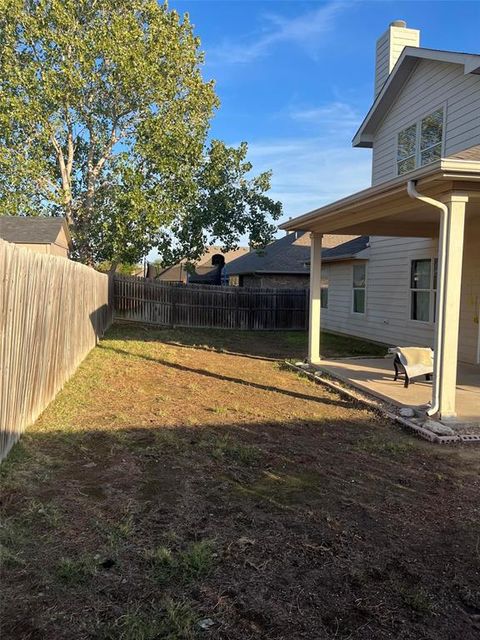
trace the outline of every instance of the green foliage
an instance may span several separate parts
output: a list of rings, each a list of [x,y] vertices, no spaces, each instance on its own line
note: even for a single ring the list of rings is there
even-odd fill
[[[201,256],[207,244],[221,244],[223,252],[238,248],[239,237],[246,233],[252,247],[262,247],[272,240],[276,227],[269,221],[279,219],[282,210],[281,203],[274,201],[266,195],[271,185],[271,172],[264,172],[256,176],[251,175],[252,165],[247,159],[248,145],[244,141],[238,148],[228,147],[220,140],[213,140],[206,152],[205,160],[196,173],[195,180],[198,190],[196,198],[181,209],[168,229],[163,230],[159,247],[164,264],[172,264],[182,258],[194,261]]]
[[[210,117],[217,102],[212,83],[204,81],[201,75],[202,53],[187,16],[180,19],[177,13],[151,0],[1,0],[0,35],[0,208],[4,214],[65,214],[73,229],[77,254],[85,262],[117,261],[133,263],[155,243],[155,235],[160,227],[171,222],[181,202],[195,196],[194,174],[200,162]]]
[[[192,543],[186,548],[175,553],[168,547],[164,546],[157,547],[156,549],[147,551],[145,557],[151,567],[153,577],[159,584],[166,584],[172,582],[189,582],[197,580],[210,574],[215,563],[214,544],[212,540],[204,540]]]
[[[156,607],[141,605],[130,609],[113,623],[110,628],[101,630],[100,637],[104,640],[157,640],[161,638],[167,640],[192,640],[195,636],[195,623],[198,617],[187,602],[174,600],[167,598],[160,603],[162,607]]]
[[[234,150],[215,140],[205,154],[205,142],[211,117],[218,103],[212,82],[204,82],[201,72],[203,56],[187,15],[182,16],[153,0],[0,0],[0,211],[5,215],[65,215],[72,230],[76,257],[87,263],[134,264],[158,244],[166,258],[179,255],[194,259],[203,253],[206,242],[220,239],[226,249],[235,246],[240,236],[247,233],[254,245],[267,242],[273,231],[265,216],[278,217],[281,207],[263,194],[269,189],[270,176],[267,172],[247,180],[251,165],[245,161],[247,149],[245,144]]]

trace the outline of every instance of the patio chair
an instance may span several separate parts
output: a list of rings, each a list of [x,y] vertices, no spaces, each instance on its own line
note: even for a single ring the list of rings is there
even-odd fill
[[[404,387],[408,388],[409,384],[415,379],[424,376],[427,381],[431,380],[433,372],[433,357],[434,353],[431,348],[413,347],[396,347],[389,350],[390,352],[395,354],[393,363],[395,372],[394,381],[400,378],[404,378]]]

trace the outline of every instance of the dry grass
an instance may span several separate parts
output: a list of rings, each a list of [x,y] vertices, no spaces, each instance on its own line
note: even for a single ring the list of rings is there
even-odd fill
[[[303,334],[231,334],[227,332],[155,331],[116,326],[86,361],[1,467],[3,521],[0,530],[2,573],[2,637],[29,640],[33,638],[139,640],[208,638],[229,640],[306,638],[371,640],[382,639],[472,640],[479,635],[475,625],[480,614],[479,575],[479,450],[436,448],[408,436],[353,403],[282,368],[270,358],[303,355]],[[330,349],[340,351],[348,346],[331,337]],[[372,346],[354,344],[355,353],[366,353]]]

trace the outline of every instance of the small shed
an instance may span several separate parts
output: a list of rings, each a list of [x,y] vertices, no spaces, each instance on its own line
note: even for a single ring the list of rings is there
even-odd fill
[[[72,241],[66,220],[62,217],[27,216],[2,216],[0,219],[0,238],[6,241],[34,251],[68,258],[68,254],[72,247]]]

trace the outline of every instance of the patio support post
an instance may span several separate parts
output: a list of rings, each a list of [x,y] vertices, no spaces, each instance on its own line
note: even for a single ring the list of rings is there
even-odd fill
[[[465,212],[468,196],[451,192],[444,201],[448,207],[449,213],[441,232],[446,235],[440,241],[444,240],[445,254],[445,270],[444,281],[437,284],[443,287],[443,329],[437,340],[441,341],[439,395],[439,414],[441,419],[454,418],[456,414],[455,405],[457,373],[460,303],[462,275],[465,217]]]
[[[318,233],[311,233],[311,240],[310,277],[310,293],[309,316],[309,340],[308,361],[312,364],[318,364],[320,361],[320,342],[321,320],[321,262],[322,234]]]

